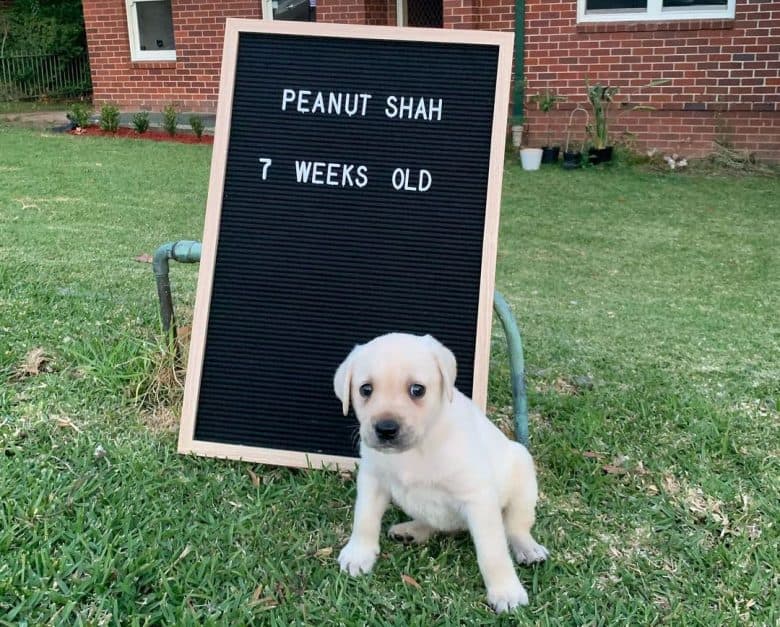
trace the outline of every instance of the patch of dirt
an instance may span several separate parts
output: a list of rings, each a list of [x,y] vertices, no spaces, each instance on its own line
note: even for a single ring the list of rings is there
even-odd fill
[[[145,133],[139,134],[133,129],[121,127],[114,133],[105,131],[96,126],[91,126],[84,128],[79,128],[69,131],[68,134],[78,136],[94,136],[124,138],[162,142],[172,142],[190,144],[200,144],[209,145],[213,144],[213,136],[204,134],[200,139],[192,133],[184,132],[178,132],[172,136],[166,132],[155,129],[149,129]]]
[[[140,419],[142,424],[154,432],[175,432],[178,430],[180,418],[180,410],[162,403],[154,407],[144,411],[140,415]]]
[[[534,388],[536,392],[544,394],[552,391],[562,396],[574,396],[590,390],[594,388],[594,382],[592,377],[588,375],[579,375],[577,376],[559,376],[553,382],[545,381],[540,381],[535,384]]]
[[[170,432],[178,430],[183,399],[184,386],[190,337],[190,326],[177,327],[176,351],[162,350],[156,355],[154,371],[149,384],[143,395],[142,402],[143,410],[140,415],[141,422],[151,430],[159,432]]]

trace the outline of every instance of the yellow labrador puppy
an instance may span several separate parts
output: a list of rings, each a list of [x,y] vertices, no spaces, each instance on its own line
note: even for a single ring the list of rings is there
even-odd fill
[[[422,544],[436,531],[469,530],[473,539],[490,606],[500,613],[528,603],[527,593],[517,577],[509,552],[510,546],[518,562],[528,564],[544,560],[549,554],[531,535],[538,489],[532,458],[524,446],[507,438],[464,394],[454,388],[456,361],[453,353],[430,335],[420,336],[392,333],[355,347],[335,373],[334,388],[346,416],[351,401],[360,424],[361,460],[357,480],[357,498],[352,536],[338,557],[341,569],[353,576],[370,572],[378,555],[381,519],[391,500],[413,519],[389,528],[390,537]]]

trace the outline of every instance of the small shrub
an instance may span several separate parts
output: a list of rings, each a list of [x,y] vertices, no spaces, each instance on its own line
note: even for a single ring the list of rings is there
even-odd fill
[[[189,124],[192,130],[199,140],[201,138],[204,130],[204,123],[202,118],[198,115],[192,115],[189,119]]]
[[[86,128],[89,124],[92,113],[92,109],[87,103],[74,103],[69,110],[67,114],[68,119],[78,127],[82,128]]]
[[[176,134],[178,117],[178,113],[175,106],[173,104],[169,104],[163,109],[162,114],[163,119],[162,124],[163,128],[172,136]]]
[[[132,119],[132,123],[133,127],[138,134],[143,134],[148,130],[149,126],[149,111],[139,111],[133,115]]]
[[[101,106],[100,123],[100,128],[104,131],[114,133],[118,130],[119,125],[120,113],[119,109],[115,105],[108,104]]]

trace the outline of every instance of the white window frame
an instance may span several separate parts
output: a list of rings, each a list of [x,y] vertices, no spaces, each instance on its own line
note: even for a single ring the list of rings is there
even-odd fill
[[[176,61],[176,50],[141,50],[140,43],[140,34],[138,26],[137,5],[142,2],[156,1],[154,0],[125,0],[130,45],[131,59],[133,62],[144,61]]]
[[[273,4],[275,0],[261,0],[262,14],[262,20],[274,21],[273,12]],[[311,9],[311,3],[310,6]]]
[[[630,9],[586,11],[586,0],[577,0],[577,23],[636,21],[661,21],[707,19],[734,19],[736,0],[727,0],[727,4],[724,8],[720,7],[707,8],[703,7],[690,9],[685,7],[663,7],[663,0],[647,0],[647,9]]]

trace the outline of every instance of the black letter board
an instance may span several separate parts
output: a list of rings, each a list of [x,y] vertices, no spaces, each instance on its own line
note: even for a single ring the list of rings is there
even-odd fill
[[[357,425],[353,416],[343,418],[331,385],[334,371],[354,345],[391,331],[432,334],[453,350],[459,362],[458,387],[485,407],[499,205],[511,61],[512,34],[502,33],[228,20],[227,24],[203,246],[179,444],[179,451],[293,466],[351,466],[355,463]]]

